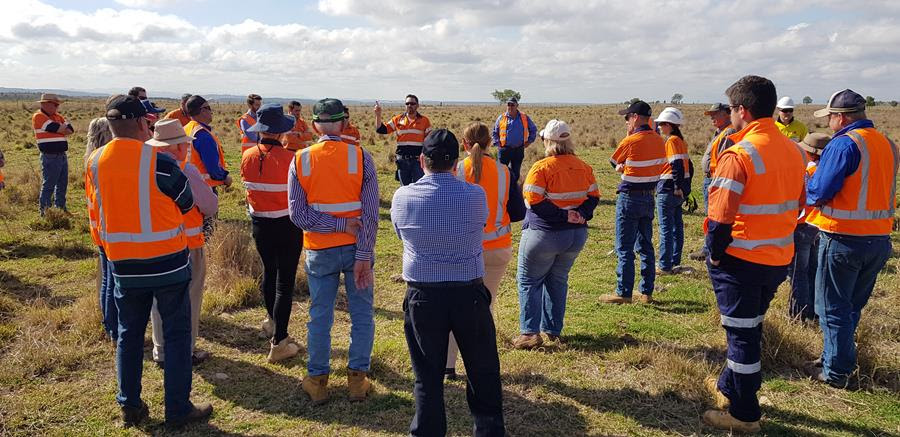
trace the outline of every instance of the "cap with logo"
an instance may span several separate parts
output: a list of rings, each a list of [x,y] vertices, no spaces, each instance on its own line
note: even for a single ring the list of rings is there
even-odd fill
[[[107,105],[106,118],[110,120],[116,120],[135,119],[141,117],[146,116],[148,112],[140,100],[133,96],[118,96],[110,101]]]
[[[814,117],[825,117],[832,113],[849,113],[858,112],[864,110],[866,106],[866,100],[859,94],[849,89],[845,89],[834,93],[829,100],[826,107],[814,112]]]

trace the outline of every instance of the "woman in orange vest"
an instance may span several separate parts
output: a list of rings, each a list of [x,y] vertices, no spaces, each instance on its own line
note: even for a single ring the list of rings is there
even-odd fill
[[[294,154],[282,147],[279,138],[294,126],[294,120],[284,115],[280,104],[267,104],[258,111],[258,122],[249,129],[260,134],[259,143],[244,152],[241,162],[241,176],[247,192],[247,200],[255,243],[264,267],[261,289],[268,317],[262,324],[263,332],[271,338],[270,349],[267,359],[271,364],[297,355],[301,347],[289,336],[287,331],[291,310],[295,279],[303,239],[301,230],[291,222],[288,209],[288,174]]]
[[[592,168],[574,154],[574,147],[568,125],[560,120],[550,120],[540,134],[544,142],[546,158],[537,161],[528,172],[523,189],[525,202],[528,208],[523,226],[519,247],[517,274],[520,310],[520,335],[512,342],[516,349],[526,349],[540,346],[543,342],[541,332],[545,333],[551,342],[560,342],[568,285],[568,274],[577,256],[583,248],[587,238],[587,223],[593,216],[593,212],[599,202],[599,193]]]
[[[485,191],[488,203],[489,219],[485,226],[482,244],[485,271],[483,281],[492,296],[490,307],[493,311],[500,283],[506,271],[512,256],[511,223],[521,221],[525,215],[525,206],[521,193],[511,177],[509,169],[498,161],[494,160],[487,151],[491,144],[490,129],[480,122],[473,122],[464,131],[462,141],[468,157],[458,163],[456,171],[457,178],[481,186]],[[456,379],[455,369],[458,349],[454,338],[451,333],[445,372],[448,379]]]
[[[680,128],[684,120],[682,112],[678,109],[673,107],[667,107],[659,115],[655,121],[664,137],[667,137],[665,145],[666,161],[663,165],[663,170],[656,188],[656,199],[660,233],[658,269],[656,275],[669,275],[677,273],[676,267],[680,265],[684,239],[682,211],[682,205],[686,196],[690,192],[689,158],[686,145]]]

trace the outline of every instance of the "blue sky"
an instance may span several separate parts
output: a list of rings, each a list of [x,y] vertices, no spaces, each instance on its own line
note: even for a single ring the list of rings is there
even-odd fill
[[[639,97],[649,100],[668,100],[675,92],[685,95],[685,101],[709,102],[723,99],[724,88],[744,74],[759,74],[773,79],[781,94],[823,102],[835,90],[847,88],[884,100],[900,99],[896,78],[900,76],[900,1],[866,1],[864,9],[838,0],[757,1],[745,0],[583,0],[575,3],[538,0],[329,0],[308,1],[124,0],[97,1],[20,0],[3,5],[7,18],[0,25],[0,86],[115,91],[138,84],[158,93],[218,93],[311,98],[330,96],[359,99],[399,99],[410,91],[427,100],[489,101],[492,89],[512,88],[521,92],[527,102],[609,103]]]

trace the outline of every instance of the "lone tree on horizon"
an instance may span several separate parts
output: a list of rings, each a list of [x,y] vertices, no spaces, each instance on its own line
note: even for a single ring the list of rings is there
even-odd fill
[[[813,100],[810,96],[805,96],[802,100],[803,104],[809,105],[810,104],[814,101]]]
[[[514,97],[518,100],[521,100],[521,95],[519,92],[509,89],[503,90],[496,90],[490,94],[499,102],[502,103],[506,102],[510,98]]]
[[[675,105],[681,104],[683,99],[683,95],[679,93],[675,93],[671,98],[671,103]]]

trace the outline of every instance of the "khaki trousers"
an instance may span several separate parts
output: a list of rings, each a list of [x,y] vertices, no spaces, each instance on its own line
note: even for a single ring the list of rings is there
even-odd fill
[[[205,246],[199,248],[190,250],[191,270],[191,282],[189,292],[190,296],[191,314],[191,349],[193,353],[196,340],[198,333],[200,312],[202,305],[203,290],[205,282],[207,261],[206,257]],[[153,356],[153,360],[157,362],[164,362],[164,345],[162,323],[160,315],[157,309],[156,301],[154,300],[151,315],[152,326]]]

